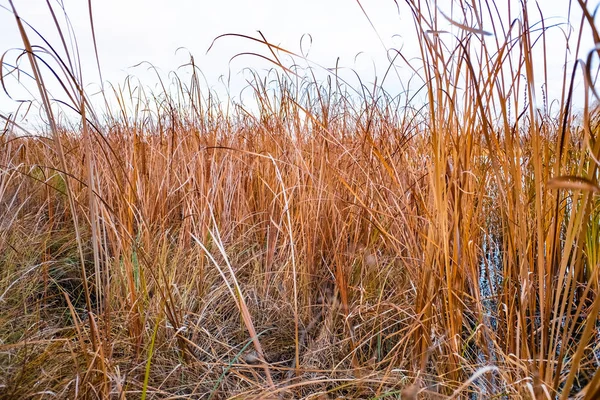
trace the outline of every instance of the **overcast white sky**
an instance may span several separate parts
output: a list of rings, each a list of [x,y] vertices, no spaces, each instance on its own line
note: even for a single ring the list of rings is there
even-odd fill
[[[243,56],[230,63],[231,57],[241,52],[256,51],[266,54],[265,49],[242,39],[232,37],[220,39],[207,55],[206,52],[215,37],[225,33],[238,33],[256,36],[259,29],[271,42],[300,53],[300,39],[304,33],[313,36],[308,59],[327,67],[333,67],[338,57],[342,66],[355,69],[365,82],[372,82],[375,72],[381,77],[388,65],[385,48],[402,48],[407,57],[417,56],[417,45],[413,30],[412,18],[403,0],[398,0],[400,8],[391,0],[361,0],[384,44],[382,44],[355,0],[255,0],[251,1],[233,0],[204,1],[188,0],[92,0],[95,25],[101,65],[104,80],[118,84],[129,74],[139,76],[145,84],[152,84],[154,79],[145,66],[135,68],[131,66],[147,60],[166,73],[189,61],[188,51],[194,55],[210,86],[223,90],[218,78],[232,72],[231,95],[237,97],[244,84],[243,76],[238,72],[247,66],[261,68],[267,66],[255,57]],[[98,82],[87,11],[87,0],[63,0],[64,4],[75,30],[81,53],[85,82]],[[21,16],[48,38],[55,45],[59,45],[45,1],[41,0],[13,0]],[[10,8],[9,0],[0,0],[0,28],[0,52],[23,46],[13,16],[6,8]],[[540,7],[551,23],[566,22],[567,0],[540,0]],[[564,55],[560,46],[560,32],[556,29],[556,42],[551,41],[550,76],[560,77]],[[0,95],[0,111],[6,115],[16,107],[2,91]],[[398,79],[393,77],[386,86],[389,90],[400,90]],[[439,7],[449,13],[450,0],[439,0]],[[588,40],[584,45],[588,51],[593,44]],[[15,94],[20,94],[12,82],[10,86]],[[499,0],[498,6],[506,5],[508,0]],[[598,1],[592,1],[589,9],[593,10]],[[186,47],[186,51],[175,52],[180,47]],[[559,95],[557,86],[551,94]],[[574,9],[579,11],[575,0]]]

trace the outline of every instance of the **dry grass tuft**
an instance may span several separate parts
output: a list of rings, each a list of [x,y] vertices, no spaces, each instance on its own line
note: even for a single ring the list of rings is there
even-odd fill
[[[566,75],[558,114],[539,108],[523,94],[549,83],[530,57],[533,46],[546,46],[546,28],[535,28],[525,7],[510,27],[490,4],[477,2],[458,19],[409,0],[424,65],[414,69],[424,83],[427,102],[422,109],[375,86],[356,95],[335,75],[323,83],[301,77],[302,71],[282,65],[277,54],[294,55],[260,38],[277,68],[249,83],[260,106],[255,114],[239,105],[227,116],[200,84],[192,58],[190,82],[175,76],[162,93],[114,89],[120,109],[93,110],[71,61],[54,52],[57,74],[81,119],[79,127],[60,127],[43,82],[42,49],[31,45],[25,25],[19,26],[50,127],[44,136],[17,135],[18,125],[6,116],[0,148],[0,398],[199,398],[314,399],[563,398],[596,399],[600,386],[598,348],[600,213],[599,208],[600,112],[586,103],[579,118],[571,116],[572,81]],[[448,39],[435,27],[449,19],[457,35]],[[591,56],[577,65],[592,84]],[[493,22],[489,33],[475,22],[482,14]],[[582,22],[598,36],[590,19]]]

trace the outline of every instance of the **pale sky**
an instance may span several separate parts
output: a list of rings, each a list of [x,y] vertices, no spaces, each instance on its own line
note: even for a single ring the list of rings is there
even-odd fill
[[[388,65],[385,48],[402,48],[407,58],[418,56],[412,18],[403,0],[398,0],[399,9],[393,0],[365,0],[361,2],[376,28],[382,43],[364,15],[356,0],[255,0],[251,1],[233,0],[206,1],[184,0],[161,1],[157,0],[92,0],[95,27],[103,79],[119,85],[128,74],[138,76],[143,83],[152,86],[157,81],[146,66],[132,67],[143,61],[149,61],[165,73],[176,69],[189,60],[188,53],[192,53],[211,87],[224,94],[219,78],[232,73],[230,92],[236,98],[245,84],[244,75],[239,72],[245,67],[264,68],[269,66],[253,56],[243,56],[230,63],[231,57],[242,52],[257,52],[268,55],[266,48],[242,39],[229,37],[218,40],[208,54],[205,53],[216,36],[226,33],[238,33],[257,37],[259,30],[272,42],[297,53],[301,52],[300,41],[303,34],[311,34],[312,42],[308,56],[310,60],[327,67],[333,67],[339,56],[341,66],[352,68],[358,72],[364,82],[372,82],[375,74],[381,78]],[[95,65],[86,0],[62,0],[73,25],[80,49],[85,82],[98,84],[99,79]],[[53,45],[60,46],[45,0],[13,0],[21,16],[50,40]],[[12,48],[23,47],[7,0],[0,0],[0,53]],[[549,23],[566,23],[567,0],[540,0],[540,5]],[[561,78],[564,53],[555,43],[561,43],[560,31],[556,29],[551,41],[550,76]],[[15,105],[0,91],[0,112],[6,115],[15,110]],[[400,90],[399,78],[392,76],[385,86],[389,91]],[[439,0],[438,6],[450,14],[450,0]],[[15,86],[14,79],[8,83],[13,93],[28,97]],[[593,47],[588,33],[584,47],[586,51]],[[551,88],[551,95],[560,93],[558,88]],[[498,6],[506,5],[508,0],[497,1]],[[576,0],[572,8],[580,15]],[[13,62],[17,52],[6,58]],[[591,1],[591,11],[599,1]],[[537,21],[540,17],[536,14],[531,17]],[[181,46],[188,50],[176,52]],[[531,8],[535,10],[535,3],[530,1]],[[88,86],[91,91],[98,86]],[[484,26],[487,31],[493,28]]]

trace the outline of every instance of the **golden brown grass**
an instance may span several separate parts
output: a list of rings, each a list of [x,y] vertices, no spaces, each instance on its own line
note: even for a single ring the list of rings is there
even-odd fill
[[[423,68],[414,68],[425,83],[428,104],[420,110],[377,87],[362,87],[363,97],[353,96],[336,76],[324,83],[299,78],[276,55],[287,52],[261,39],[278,68],[250,83],[260,107],[257,114],[238,106],[231,115],[224,115],[211,95],[202,91],[192,60],[190,82],[177,78],[161,93],[114,89],[121,109],[104,111],[105,121],[97,120],[70,62],[57,63],[74,108],[82,115],[78,128],[60,127],[46,94],[39,55],[22,27],[24,43],[50,124],[48,135],[22,137],[9,117],[0,146],[0,398],[372,398],[597,398],[600,388],[598,369],[598,248],[600,241],[598,168],[600,115],[586,103],[579,120],[571,116],[570,76],[566,74],[559,114],[553,115],[522,97],[546,81],[544,73],[533,69],[532,43],[545,46],[545,30],[532,29],[526,9],[510,27],[484,2],[451,23],[460,28],[449,49],[435,26],[446,17],[422,4],[409,1],[422,51]],[[485,32],[474,22],[480,13],[493,15],[494,51],[483,40]],[[592,82],[591,55],[579,70]]]

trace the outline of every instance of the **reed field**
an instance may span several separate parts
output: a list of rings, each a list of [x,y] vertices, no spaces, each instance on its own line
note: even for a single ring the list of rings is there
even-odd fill
[[[389,92],[375,82],[352,88],[331,69],[323,80],[287,61],[301,57],[261,37],[224,36],[217,39],[259,42],[272,65],[271,71],[255,71],[249,85],[257,104],[256,110],[229,103],[207,89],[192,58],[187,76],[171,74],[158,91],[130,83],[104,85],[105,108],[91,103],[63,25],[55,25],[61,41],[49,43],[20,18],[18,4],[8,1],[23,42],[21,51],[1,49],[2,95],[10,95],[9,79],[35,82],[35,101],[46,124],[43,130],[28,130],[16,116],[0,113],[0,399],[600,399],[599,271],[600,257],[600,108],[596,107],[597,50],[580,47],[584,33],[600,44],[593,8],[581,0],[571,4],[584,18],[571,20],[572,27],[550,25],[531,3],[502,15],[493,2],[460,0],[452,16],[445,15],[430,2],[407,0],[421,54],[419,60],[394,58],[414,71],[415,97]],[[571,45],[568,54],[556,54],[547,33],[561,28]],[[557,58],[567,65],[562,82],[548,82],[546,63]],[[562,96],[555,100],[538,94],[549,85],[559,86]],[[50,79],[63,85],[59,103],[47,90]],[[582,79],[586,99],[575,99],[574,79]],[[48,2],[48,12],[62,13],[58,4]],[[452,33],[437,30],[441,23],[452,25]],[[542,52],[544,59],[533,59],[534,50]]]

